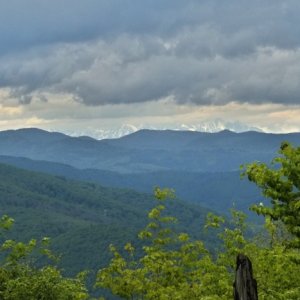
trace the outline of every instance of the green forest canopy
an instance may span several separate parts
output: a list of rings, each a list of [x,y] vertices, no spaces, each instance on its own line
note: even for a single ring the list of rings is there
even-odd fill
[[[300,270],[299,239],[299,216],[300,148],[295,148],[285,142],[281,147],[279,155],[270,166],[260,163],[249,164],[244,167],[244,175],[260,187],[264,195],[271,200],[271,205],[255,205],[252,209],[265,217],[267,231],[249,240],[245,235],[245,215],[233,209],[231,221],[208,213],[206,226],[207,230],[214,228],[218,232],[222,245],[215,256],[210,253],[202,241],[192,239],[185,233],[176,233],[171,225],[177,220],[172,216],[165,214],[166,204],[172,193],[168,190],[155,189],[156,206],[148,213],[149,223],[139,234],[142,244],[143,254],[136,256],[135,246],[128,242],[124,247],[127,253],[123,255],[114,246],[110,247],[113,257],[110,263],[99,271],[96,281],[96,288],[106,288],[113,294],[126,299],[231,299],[236,255],[242,253],[250,257],[254,270],[254,276],[258,283],[259,299],[299,299],[300,291],[298,278]],[[38,267],[32,260],[37,251],[55,261],[55,257],[49,249],[47,238],[40,241],[30,240],[27,244],[6,239],[2,244],[1,251],[7,255],[1,262],[0,271],[0,298],[5,299],[87,299],[91,298],[84,284],[84,273],[80,274],[75,278],[65,278],[57,267],[48,264]],[[14,221],[5,215],[0,224],[3,232],[9,229]]]

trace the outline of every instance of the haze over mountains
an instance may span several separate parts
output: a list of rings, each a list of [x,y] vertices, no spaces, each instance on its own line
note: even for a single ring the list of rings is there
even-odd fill
[[[299,144],[300,133],[284,134],[269,134],[254,132],[236,133],[226,130],[216,133],[208,133],[184,131],[172,131],[168,130],[162,131],[142,130],[118,139],[97,140],[87,137],[72,137],[59,133],[52,133],[36,129],[20,129],[22,130],[0,132],[0,155],[4,155],[63,163],[78,168],[84,169],[89,168],[113,171],[124,173],[131,173],[157,171],[182,171],[205,172],[230,171],[238,170],[241,164],[255,160],[268,161],[275,153],[283,140],[287,140],[295,144]]]
[[[96,140],[89,137],[72,137],[59,133],[52,133],[37,129],[20,129],[0,132],[0,161],[30,170],[34,170],[59,175],[78,180],[90,181],[113,187],[121,187],[132,188],[139,191],[151,193],[154,186],[166,186],[175,189],[178,196],[182,199],[198,203],[222,212],[226,211],[235,203],[238,208],[246,209],[255,201],[261,199],[257,189],[245,180],[241,181],[239,177],[239,168],[241,164],[257,161],[269,162],[275,155],[282,141],[289,141],[296,146],[300,144],[300,133],[282,134],[270,134],[254,132],[235,133],[227,130],[216,133],[209,133],[186,131],[171,131],[141,130],[129,135],[116,139]]]

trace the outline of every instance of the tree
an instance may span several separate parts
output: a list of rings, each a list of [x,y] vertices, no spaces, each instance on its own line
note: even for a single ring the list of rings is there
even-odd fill
[[[275,158],[274,158],[270,166],[264,163],[256,162],[244,166],[244,175],[247,176],[250,181],[255,183],[262,191],[263,195],[271,200],[271,206],[255,205],[252,208],[255,212],[276,221],[279,220],[285,225],[288,231],[293,237],[293,239],[290,245],[297,248],[300,248],[300,147],[296,148],[286,142],[282,143],[279,153],[281,155]]]
[[[88,294],[83,281],[83,273],[76,278],[67,278],[63,277],[59,269],[53,265],[45,264],[41,267],[37,267],[33,262],[33,258],[39,253],[51,259],[55,259],[49,248],[49,238],[44,238],[39,242],[33,239],[27,243],[19,242],[12,240],[5,240],[0,247],[0,250],[4,256],[0,264],[0,299],[9,300],[15,300],[24,299],[33,300],[37,299],[50,300],[83,300],[88,298]],[[2,232],[10,229],[13,224],[13,219],[5,215],[0,220],[0,228]]]
[[[176,222],[175,218],[164,215],[165,207],[164,203],[172,194],[167,190],[155,189],[155,196],[158,204],[148,213],[149,223],[144,230],[140,232],[139,236],[144,242],[143,250],[145,254],[140,258],[135,256],[136,252],[135,248],[129,243],[124,246],[129,255],[128,260],[120,254],[115,247],[111,246],[110,250],[113,254],[113,258],[109,266],[100,270],[97,277],[97,286],[110,289],[112,293],[126,299],[192,299],[228,299],[228,295],[232,294],[231,279],[225,268],[214,263],[212,257],[201,241],[191,241],[188,235],[184,233],[176,234],[172,229],[172,225]]]
[[[221,217],[209,213],[206,228],[216,228],[223,244],[214,255],[208,251],[202,241],[192,241],[186,233],[176,233],[171,226],[176,220],[172,217],[165,215],[165,207],[164,203],[170,194],[167,190],[156,189],[155,194],[158,204],[148,213],[149,223],[144,230],[140,232],[139,237],[144,241],[143,252],[142,256],[136,256],[137,252],[131,243],[127,243],[124,248],[128,252],[128,256],[121,255],[119,251],[113,246],[110,247],[113,257],[109,265],[98,272],[96,286],[108,289],[114,294],[124,299],[156,299],[160,300],[169,299],[190,299],[223,300],[232,299],[233,295],[232,285],[234,280],[237,253],[243,253],[251,259],[253,266],[254,276],[257,280],[259,299],[265,300],[280,299],[299,299],[300,291],[298,279],[299,265],[292,261],[290,257],[300,254],[294,249],[287,249],[278,241],[267,242],[268,238],[264,235],[264,242],[246,239],[244,233],[246,229],[245,214],[232,210],[232,221],[227,221]],[[272,235],[273,240],[276,235]],[[268,224],[268,228],[272,227]]]

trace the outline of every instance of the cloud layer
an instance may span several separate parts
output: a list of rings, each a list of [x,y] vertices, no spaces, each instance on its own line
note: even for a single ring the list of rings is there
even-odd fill
[[[298,110],[300,103],[300,30],[299,26],[300,4],[299,0],[225,0],[167,0],[163,1],[143,0],[54,0],[50,1],[30,0],[0,1],[0,17],[1,21],[0,42],[0,113],[5,111],[8,117],[30,111],[35,120],[48,120],[52,117],[71,118],[81,115],[76,109],[101,116],[113,112],[106,107],[114,107],[122,111],[114,114],[131,117],[133,104],[146,104],[139,112],[146,114],[152,106],[152,115],[159,115],[168,104],[168,112],[178,113],[187,108],[198,111],[195,107],[227,107],[234,103],[238,105],[266,105],[285,106],[285,110],[291,111],[291,107]]]

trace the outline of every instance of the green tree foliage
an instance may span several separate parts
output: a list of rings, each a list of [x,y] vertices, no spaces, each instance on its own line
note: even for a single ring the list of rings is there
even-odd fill
[[[83,300],[88,298],[88,294],[83,281],[83,274],[74,279],[63,277],[59,269],[51,265],[45,265],[39,268],[35,266],[33,259],[33,254],[39,252],[43,255],[51,259],[56,259],[48,248],[49,242],[49,238],[45,238],[38,242],[32,238],[28,243],[18,242],[11,240],[5,240],[2,244],[0,250],[3,258],[0,264],[0,299],[7,300],[18,300],[23,299],[34,300],[38,299],[49,300]],[[0,229],[3,231],[9,230],[13,223],[13,219],[7,216],[3,216],[0,221]]]
[[[255,205],[251,208],[259,214],[270,217],[273,220],[279,220],[285,225],[288,231],[292,234],[294,238],[291,245],[300,249],[300,147],[296,148],[292,146],[289,143],[285,142],[282,144],[279,152],[280,156],[276,157],[270,166],[263,163],[256,162],[245,166],[244,174],[261,189],[264,196],[271,199],[271,206]]]
[[[235,261],[237,253],[243,253],[249,256],[252,261],[254,269],[254,275],[258,282],[259,299],[299,299],[300,291],[298,277],[300,271],[299,265],[290,258],[300,255],[295,249],[286,249],[274,232],[278,229],[269,219],[266,225],[270,232],[269,237],[264,236],[261,240],[247,240],[244,233],[246,229],[244,214],[233,210],[230,223],[221,217],[209,213],[206,228],[212,227],[217,229],[223,245],[216,256],[212,255],[201,241],[192,241],[186,233],[175,233],[171,226],[177,220],[164,214],[166,197],[170,196],[167,190],[156,189],[155,193],[158,204],[148,213],[149,223],[144,230],[140,232],[139,236],[144,242],[143,250],[144,254],[140,257],[135,257],[136,250],[130,242],[125,245],[128,256],[121,255],[119,251],[113,246],[110,247],[113,257],[109,265],[99,271],[96,286],[109,289],[112,293],[124,299],[205,299],[209,300],[224,299],[232,299],[232,284],[234,280]]]
[[[97,286],[102,287],[109,288],[114,294],[126,299],[204,299],[204,297],[213,295],[217,299],[222,299],[222,295],[230,293],[227,289],[228,285],[227,273],[225,269],[220,268],[212,262],[212,258],[202,242],[198,241],[192,242],[187,234],[176,234],[172,229],[172,224],[176,222],[175,218],[163,214],[165,207],[164,203],[167,197],[172,196],[167,190],[162,190],[156,189],[155,194],[158,205],[151,210],[148,215],[150,221],[144,230],[140,232],[139,236],[144,242],[144,256],[135,259],[135,248],[129,243],[125,245],[125,250],[127,250],[130,258],[127,260],[111,245],[111,250],[114,256],[110,265],[99,272],[98,277]],[[215,280],[214,276],[217,272],[225,277],[220,280]],[[213,281],[216,287],[215,294],[211,289]],[[211,272],[212,268],[215,268],[215,272]]]
[[[202,241],[194,239],[185,233],[177,233],[177,219],[166,214],[166,208],[171,207],[169,199],[174,197],[173,192],[167,189],[155,189],[157,205],[148,213],[149,223],[139,234],[142,245],[142,249],[128,242],[122,251],[111,245],[112,259],[107,267],[100,269],[97,276],[96,287],[107,289],[113,294],[124,299],[154,299],[161,300],[170,299],[179,300],[184,299],[223,300],[232,299],[236,254],[242,253],[248,256],[252,262],[255,277],[258,283],[259,299],[265,300],[282,299],[296,300],[300,299],[299,275],[300,271],[299,228],[300,150],[284,142],[280,151],[281,156],[275,159],[272,167],[257,162],[246,166],[245,174],[262,189],[264,195],[271,199],[271,206],[254,206],[253,210],[265,216],[266,231],[256,237],[249,238],[245,221],[246,215],[233,209],[231,220],[209,213],[205,227],[209,236],[215,230],[220,240],[220,246],[216,252],[210,252]],[[65,278],[55,265],[37,263],[38,253],[51,260],[56,260],[49,248],[49,239],[45,238],[39,241],[32,239],[27,242],[20,242],[10,239],[5,239],[5,232],[10,229],[14,221],[9,216],[4,216],[0,219],[1,239],[0,250],[1,254],[0,271],[0,299],[40,299],[49,300],[88,299],[89,296],[84,284],[84,274],[80,274],[75,278]],[[51,190],[57,198],[56,188]],[[291,242],[287,248],[287,236]],[[80,205],[85,201],[78,200]],[[75,200],[70,198],[70,203]]]

